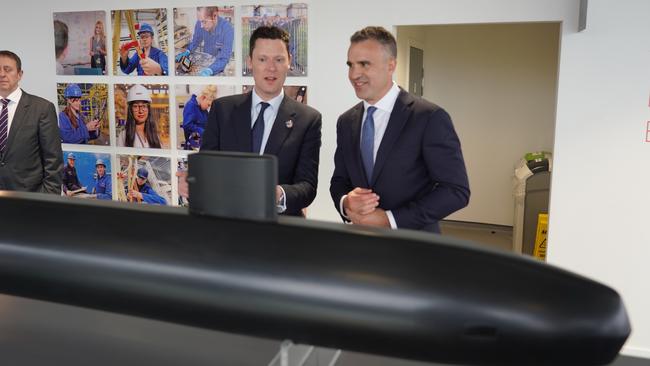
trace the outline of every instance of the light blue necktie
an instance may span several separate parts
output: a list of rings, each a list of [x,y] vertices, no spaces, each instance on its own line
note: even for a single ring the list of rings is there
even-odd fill
[[[254,153],[259,153],[261,149],[262,142],[264,133],[264,113],[266,109],[271,104],[264,102],[260,102],[261,109],[255,122],[252,129],[251,139],[252,151]]]
[[[370,184],[372,178],[374,163],[374,159],[373,155],[374,151],[374,142],[375,130],[373,114],[377,108],[371,105],[367,110],[367,115],[362,128],[361,144],[360,147],[362,159],[368,182]]]

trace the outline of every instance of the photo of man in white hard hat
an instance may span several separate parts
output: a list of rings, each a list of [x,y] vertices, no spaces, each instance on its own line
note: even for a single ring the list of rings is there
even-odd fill
[[[167,91],[168,85],[153,84],[145,86],[141,84],[129,85],[117,84],[115,88],[115,94],[117,146],[122,147],[149,148],[169,148],[169,103]]]

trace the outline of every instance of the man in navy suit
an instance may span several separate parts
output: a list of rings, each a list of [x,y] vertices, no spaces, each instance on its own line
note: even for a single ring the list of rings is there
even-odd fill
[[[359,224],[383,227],[400,228],[440,232],[438,221],[468,204],[470,194],[468,180],[459,140],[453,126],[449,115],[440,107],[403,90],[392,81],[392,75],[395,70],[397,53],[395,37],[382,27],[367,27],[352,35],[348,55],[349,79],[357,96],[363,101],[341,115],[337,123],[337,147],[335,155],[335,169],[331,181],[330,191],[335,205],[344,220]]]
[[[314,109],[295,101],[284,94],[283,87],[291,62],[289,51],[289,34],[280,28],[263,26],[256,29],[251,36],[248,66],[252,69],[255,85],[251,92],[217,99],[212,104],[206,128],[202,137],[201,150],[249,152],[275,155],[278,159],[278,178],[279,184],[275,190],[279,213],[297,216],[302,215],[302,209],[310,205],[316,195],[321,134],[321,114]]]

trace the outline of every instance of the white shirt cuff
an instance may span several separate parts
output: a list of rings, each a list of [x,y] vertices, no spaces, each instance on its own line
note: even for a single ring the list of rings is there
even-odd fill
[[[392,229],[396,229],[398,228],[395,220],[394,216],[390,210],[385,211],[385,212],[388,218],[391,228]]]
[[[349,219],[349,218],[345,213],[344,206],[343,204],[344,200],[347,196],[348,195],[343,195],[340,200],[339,206],[341,215],[346,219],[350,220]]]
[[[277,186],[279,187],[281,191],[281,195],[280,199],[276,204],[276,209],[278,213],[284,213],[286,210],[286,195],[284,190],[281,186]]]

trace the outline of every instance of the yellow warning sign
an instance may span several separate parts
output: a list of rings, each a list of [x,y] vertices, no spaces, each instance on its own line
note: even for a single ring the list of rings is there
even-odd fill
[[[548,214],[540,213],[538,216],[538,221],[533,255],[534,257],[544,261],[546,260],[547,246],[548,217]]]

